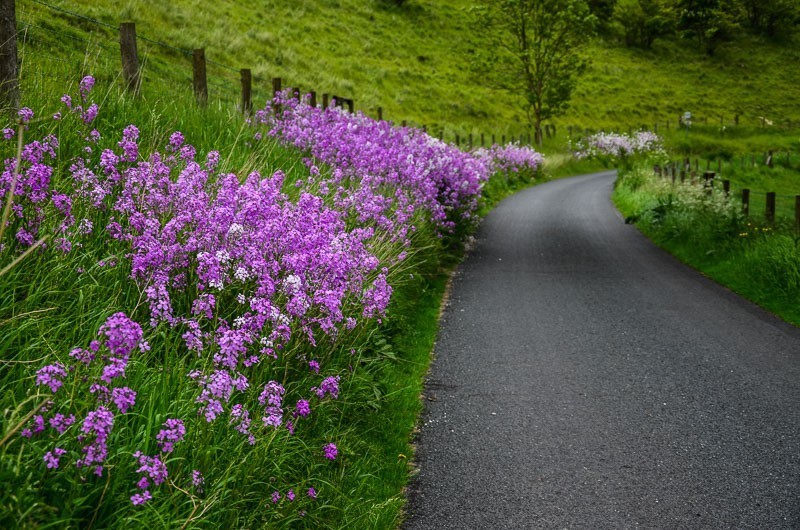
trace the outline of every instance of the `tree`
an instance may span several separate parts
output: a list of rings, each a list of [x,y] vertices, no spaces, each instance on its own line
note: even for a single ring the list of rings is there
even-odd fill
[[[672,34],[675,28],[675,14],[670,4],[664,0],[621,0],[617,4],[614,11],[614,20],[620,27],[626,46],[634,46],[647,49],[651,47],[655,39]]]
[[[790,32],[800,19],[800,8],[796,0],[742,0],[743,5],[749,27],[754,31],[773,38],[785,33]]]
[[[733,0],[679,0],[678,4],[679,14],[679,28],[684,30],[685,34],[697,38],[699,43],[709,55],[713,55],[719,45],[732,39],[737,29],[741,11],[740,4]]]
[[[614,12],[615,6],[617,4],[617,0],[587,0],[587,4],[591,13],[597,18],[597,26],[602,31],[606,29]]]
[[[579,74],[586,67],[586,60],[581,54],[593,30],[595,19],[584,0],[493,0],[473,9],[484,41],[476,55],[474,63],[491,85],[509,92],[520,100],[525,108],[529,123],[536,133],[537,141],[541,142],[542,122],[566,111]]]

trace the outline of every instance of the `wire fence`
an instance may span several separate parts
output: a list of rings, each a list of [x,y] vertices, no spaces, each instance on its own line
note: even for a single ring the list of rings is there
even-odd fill
[[[731,197],[740,197],[742,210],[748,217],[761,219],[768,224],[793,228],[800,235],[800,194],[779,193],[772,191],[753,189],[735,181],[730,180],[731,173],[720,172],[709,169],[701,170],[699,160],[695,160],[694,165],[687,159],[682,161],[654,167],[654,171],[657,176],[672,180],[673,184],[691,185],[702,186],[710,194],[716,189]]]

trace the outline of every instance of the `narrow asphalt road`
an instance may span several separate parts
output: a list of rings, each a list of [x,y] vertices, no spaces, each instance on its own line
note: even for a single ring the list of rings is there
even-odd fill
[[[425,396],[427,408],[418,440],[418,474],[410,488],[406,529],[591,528],[800,528],[800,330],[782,322],[672,259],[623,222],[609,200],[615,174],[610,172],[550,182],[508,198],[484,220],[474,248],[457,273],[445,311]]]

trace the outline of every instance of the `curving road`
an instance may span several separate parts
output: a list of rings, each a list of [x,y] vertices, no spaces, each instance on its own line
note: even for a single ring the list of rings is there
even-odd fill
[[[444,314],[425,396],[427,407],[419,437],[416,459],[420,471],[410,487],[406,529],[591,528],[800,528],[800,332],[677,262],[623,222],[609,200],[615,173],[609,172],[546,183],[509,197],[484,220],[474,248],[457,273]]]

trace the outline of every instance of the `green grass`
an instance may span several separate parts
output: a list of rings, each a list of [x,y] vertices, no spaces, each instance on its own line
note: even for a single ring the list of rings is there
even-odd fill
[[[139,39],[144,80],[140,99],[121,93],[116,30],[50,9],[32,0],[20,0],[16,10],[26,35],[21,41],[23,103],[49,114],[60,110],[59,95],[76,90],[76,81],[89,72],[97,77],[102,109],[99,125],[113,145],[125,125],[136,123],[151,150],[163,146],[172,130],[181,130],[202,155],[213,148],[223,152],[223,168],[243,176],[256,168],[264,174],[280,168],[287,173],[286,192],[293,193],[292,181],[306,173],[301,154],[268,141],[253,149],[238,109],[239,68],[253,68],[256,107],[270,97],[272,76],[284,77],[284,84],[355,98],[357,108],[374,116],[379,105],[387,119],[427,125],[430,131],[451,140],[471,134],[521,135],[523,115],[508,96],[490,89],[469,74],[464,1],[409,0],[402,9],[380,0],[350,0],[240,3],[185,0],[163,3],[135,0],[123,4],[85,0],[53,0],[49,3],[117,26],[122,20],[136,20],[139,35],[187,49],[205,47],[209,64],[210,95],[208,109],[196,108],[191,91],[191,61],[185,53]],[[133,484],[81,479],[47,472],[39,455],[13,435],[0,449],[0,527],[94,526],[219,528],[223,527],[390,528],[400,523],[413,448],[408,443],[421,407],[419,397],[437,327],[438,313],[447,277],[461,253],[422,232],[384,324],[348,337],[341,345],[321,347],[318,353],[331,361],[330,369],[350,374],[347,400],[327,404],[303,440],[280,440],[252,452],[219,429],[201,430],[175,454],[176,461],[211,467],[205,496],[188,496],[177,490],[159,491],[158,501],[139,511],[127,510]],[[558,135],[545,141],[547,164],[537,181],[602,169],[594,161],[576,161],[564,153],[570,127],[600,129],[672,124],[666,139],[676,154],[735,160],[743,154],[798,147],[797,135],[782,129],[784,119],[799,120],[795,91],[800,73],[784,67],[798,60],[796,49],[744,37],[709,58],[692,50],[691,42],[667,41],[647,53],[597,41],[589,52],[595,60],[581,83],[569,114],[557,120]],[[106,316],[121,309],[142,318],[140,295],[121,267],[97,267],[97,261],[125,254],[120,246],[87,245],[69,264],[35,252],[0,280],[0,329],[2,434],[9,434],[44,397],[31,392],[33,368],[91,340]],[[152,451],[153,437],[166,415],[188,415],[194,390],[184,378],[187,362],[175,337],[159,329],[151,331],[153,349],[131,368],[130,379],[153,397],[119,428],[131,441],[110,472],[115,476],[135,475],[129,454],[141,446]],[[699,247],[674,252],[701,260],[707,270],[741,280],[788,320],[798,322],[795,291],[780,291],[794,260],[788,239],[759,237],[734,243],[744,249],[734,261],[725,261],[722,250],[700,256]],[[268,497],[273,489],[297,482],[297,469],[308,470],[324,501],[303,504],[308,516],[272,509]],[[486,187],[482,213],[516,190],[531,184],[530,178],[492,179]],[[309,460],[309,444],[319,444],[334,435],[343,455],[333,467]],[[653,207],[651,195],[621,192],[616,200],[637,213]],[[795,194],[796,175],[771,173],[777,191]],[[688,133],[675,130],[674,123],[683,110],[693,110],[698,124]],[[742,174],[735,183],[755,189],[769,177]],[[63,173],[74,148],[63,141],[57,168]],[[773,120],[775,126],[760,128],[759,115]],[[301,354],[305,345],[296,343],[288,350]],[[718,114],[728,126],[717,131]],[[742,126],[729,124],[738,112]],[[51,128],[47,119],[35,126]]]
[[[63,472],[46,471],[42,458],[47,445],[28,442],[18,434],[32,410],[47,400],[47,394],[33,388],[35,369],[50,362],[63,361],[74,346],[86,346],[109,315],[122,310],[146,326],[148,314],[139,288],[129,279],[125,246],[91,238],[67,259],[54,252],[34,252],[0,279],[0,348],[5,353],[0,366],[0,407],[3,411],[0,450],[0,476],[5,484],[0,499],[0,527],[36,528],[77,526],[179,528],[185,523],[197,528],[245,527],[390,528],[400,523],[413,449],[409,442],[422,406],[419,398],[438,324],[439,307],[449,272],[460,257],[460,250],[421,224],[403,268],[392,273],[397,290],[384,324],[343,335],[340,342],[311,348],[300,338],[287,345],[285,357],[316,355],[331,373],[348,374],[344,399],[320,404],[302,437],[292,438],[280,432],[270,442],[253,448],[221,426],[195,421],[189,438],[170,457],[170,474],[176,484],[154,491],[155,499],[139,510],[129,504],[136,484],[122,477],[136,477],[133,451],[156,452],[154,437],[167,417],[194,418],[196,387],[185,376],[191,365],[180,336],[164,326],[145,330],[152,349],[130,365],[126,381],[141,394],[134,412],[116,420],[113,438],[114,452],[102,480],[84,479],[73,467]],[[95,124],[104,136],[100,146],[115,147],[124,127],[133,122],[141,129],[143,155],[164,146],[172,132],[180,129],[202,158],[211,148],[222,152],[221,169],[243,177],[254,169],[267,174],[279,168],[287,173],[284,191],[294,193],[293,181],[307,173],[302,154],[269,141],[250,145],[251,134],[234,105],[216,99],[204,110],[193,104],[190,94],[174,95],[146,87],[139,99],[125,95],[113,78],[99,79],[94,93],[102,109]],[[39,116],[25,135],[29,140],[54,131],[61,138],[54,182],[68,178],[67,166],[83,144],[66,120],[55,122],[48,116],[64,109],[57,100],[64,91],[74,93],[82,69],[44,56],[38,64],[30,58],[22,81],[23,91]],[[287,362],[284,374],[265,368],[260,378],[287,381],[287,396],[296,399],[302,388],[315,383],[300,373],[304,366]],[[320,501],[300,500],[291,507],[271,505],[271,491],[294,486],[299,498],[311,483],[320,491]],[[195,467],[206,470],[206,492],[187,495],[186,475]],[[334,439],[342,452],[337,462],[329,466],[314,457],[323,443]],[[89,406],[80,400],[80,381],[66,391],[74,408],[84,414]],[[523,179],[503,182],[504,194],[530,184]],[[105,226],[110,212],[95,212],[87,213],[97,226]],[[14,156],[12,142],[2,144],[4,158]],[[113,258],[123,264],[108,268],[97,262]],[[486,197],[487,208],[500,198]]]
[[[688,184],[672,184],[669,180],[655,177],[647,167],[641,165],[620,176],[613,195],[614,202],[625,217],[634,220],[643,233],[660,246],[699,271],[795,325],[800,325],[800,250],[797,235],[788,221],[780,221],[773,225],[767,224],[758,214],[747,218],[741,214],[738,199],[726,200],[719,187],[709,196],[699,186]],[[757,184],[763,187],[767,184],[762,181]]]
[[[472,0],[408,0],[401,8],[386,0],[333,0],[329,2],[266,0],[251,3],[178,0],[163,4],[142,0],[132,0],[121,6],[116,2],[87,0],[48,0],[51,5],[103,22],[104,27],[53,9],[32,0],[22,0],[17,3],[18,18],[26,32],[23,48],[23,69],[47,56],[110,81],[118,77],[119,60],[117,28],[121,21],[133,20],[140,36],[188,51],[203,46],[207,57],[211,98],[234,106],[239,94],[239,68],[251,68],[254,76],[254,99],[259,105],[271,92],[271,77],[283,77],[285,86],[294,86],[354,98],[358,109],[374,116],[380,105],[386,119],[426,125],[432,133],[453,139],[455,134],[497,133],[497,137],[526,134],[525,117],[515,98],[489,86],[468,68],[472,50],[481,44],[480,37],[470,37],[468,10]],[[800,72],[788,66],[800,61],[800,50],[792,40],[778,44],[744,34],[721,47],[714,57],[708,57],[690,40],[674,38],[657,41],[651,51],[626,48],[611,40],[596,39],[586,54],[592,60],[585,76],[580,79],[569,113],[555,120],[561,132],[569,127],[599,129],[641,127],[675,130],[679,114],[691,110],[697,125],[733,128],[736,115],[749,137],[764,117],[773,122],[772,130],[800,122],[796,93]],[[143,62],[144,88],[154,94],[191,94],[191,57],[184,52],[139,39],[139,52]],[[28,67],[26,75],[47,75],[46,71]]]

